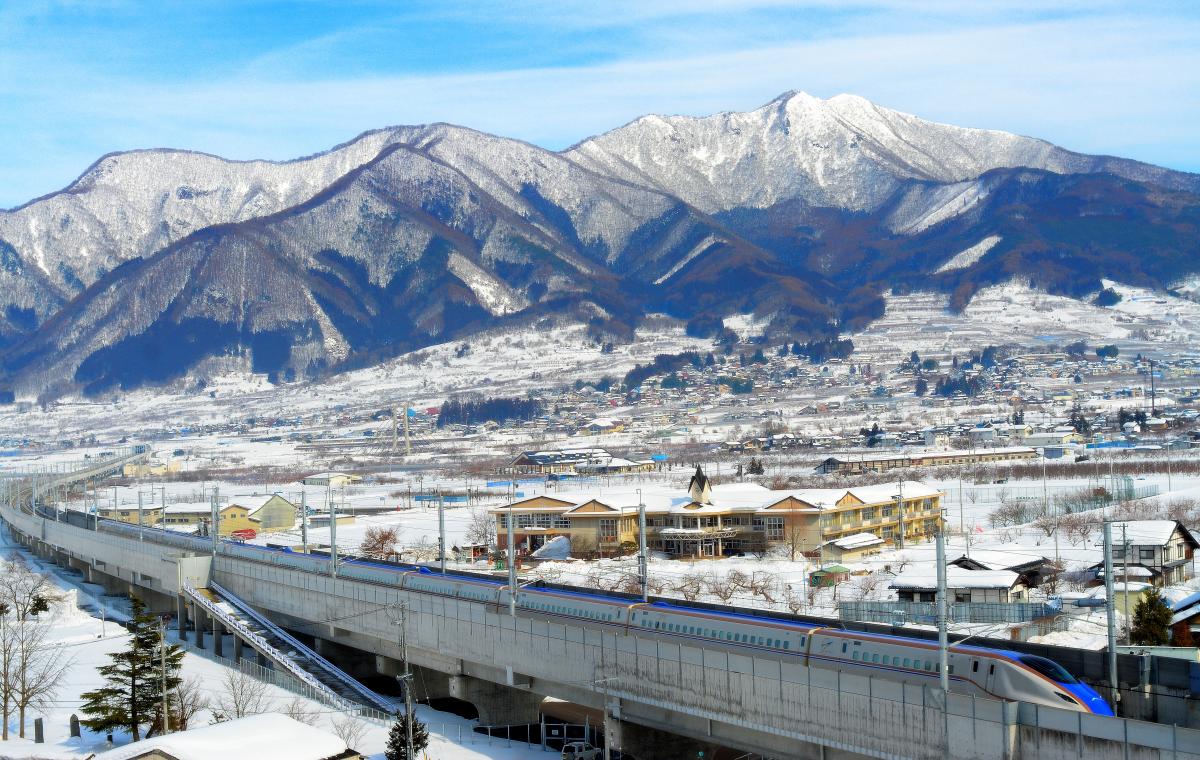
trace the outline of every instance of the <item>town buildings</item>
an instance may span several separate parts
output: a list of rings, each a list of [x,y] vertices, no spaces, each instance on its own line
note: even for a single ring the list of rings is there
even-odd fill
[[[521,499],[491,512],[495,515],[498,546],[507,547],[508,519],[513,519],[514,542],[521,553],[533,552],[554,536],[568,536],[575,556],[610,555],[630,551],[637,545],[639,503],[645,507],[648,546],[674,556],[714,556],[782,550],[794,556],[819,556],[825,548],[847,561],[884,546],[924,540],[935,534],[940,522],[942,492],[916,481],[837,489],[771,490],[750,482],[713,485],[698,468],[687,490],[659,487],[554,493]]]

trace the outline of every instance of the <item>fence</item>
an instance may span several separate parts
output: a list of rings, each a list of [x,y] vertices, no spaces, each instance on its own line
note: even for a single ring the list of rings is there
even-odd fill
[[[325,690],[315,688],[281,671],[259,665],[253,661],[244,659],[236,661],[197,647],[189,641],[184,640],[179,642],[187,652],[221,664],[262,682],[272,685],[299,696],[319,703],[339,714],[352,715],[382,727],[388,727],[396,720],[396,716],[368,706],[361,706],[348,710],[339,702],[334,702]],[[495,735],[497,728],[481,733],[462,723],[436,723],[428,722],[424,724],[430,733],[438,734],[457,744],[484,744],[490,746],[501,745],[510,746],[514,742],[531,746],[545,746],[540,742],[530,741],[527,732],[525,738],[513,737],[510,730],[502,736]]]
[[[899,625],[912,624],[926,624],[935,625],[937,621],[937,609],[934,603],[902,601],[839,601],[839,617],[843,619]],[[948,621],[952,623],[1023,623],[1056,615],[1062,611],[1044,603],[958,603],[948,604]]]

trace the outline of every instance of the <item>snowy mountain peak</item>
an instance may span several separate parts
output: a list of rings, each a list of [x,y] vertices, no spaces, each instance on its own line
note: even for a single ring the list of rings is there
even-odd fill
[[[647,117],[583,142],[566,152],[568,156],[593,170],[667,190],[711,214],[739,208],[766,208],[781,202],[799,201],[807,205],[861,211],[872,211],[889,198],[901,182],[911,180],[945,183],[968,181],[996,168],[1027,167],[1061,173],[1106,172],[1186,189],[1200,188],[1200,178],[1126,160],[1077,154],[1038,140],[999,131],[956,127],[928,121],[874,104],[859,96],[843,94],[824,100],[801,91],[788,91],[756,110],[699,117]]]

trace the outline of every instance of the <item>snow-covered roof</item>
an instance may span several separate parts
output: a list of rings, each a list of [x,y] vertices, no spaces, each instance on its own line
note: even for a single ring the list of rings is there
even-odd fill
[[[969,557],[965,555],[953,561],[955,562],[968,559],[979,564],[988,570],[1002,570],[1045,560],[1043,556],[1039,554],[1016,551],[1002,550],[972,549]]]
[[[1010,589],[1019,581],[1019,574],[1008,570],[988,571],[973,571],[951,566],[947,566],[947,587],[952,589],[989,588]],[[936,571],[923,569],[919,571],[907,571],[902,573],[893,580],[889,587],[895,589],[935,589],[937,585]]]
[[[1124,568],[1120,565],[1114,565],[1114,577],[1137,578],[1141,577],[1146,578],[1154,577],[1154,572],[1150,569],[1141,565],[1131,565],[1127,568]],[[1097,572],[1097,577],[1103,577],[1105,572],[1101,569]]]
[[[834,509],[847,492],[865,504],[879,504],[894,501],[899,488],[897,483],[851,488],[775,491],[754,483],[745,482],[716,485],[711,488],[711,502],[697,507],[688,493],[682,489],[648,485],[639,490],[634,488],[605,488],[601,490],[558,491],[545,497],[569,502],[569,509],[591,501],[599,502],[621,512],[635,511],[640,503],[644,503],[648,514],[673,513],[699,515],[733,512],[757,512],[791,497],[811,506],[801,511]],[[902,486],[905,499],[934,497],[942,494],[938,489],[919,482],[906,480]],[[515,503],[520,511],[562,512],[565,507],[556,505],[542,507],[522,506],[520,500]],[[505,506],[490,511],[494,513],[506,512]]]
[[[147,739],[94,755],[95,760],[129,760],[145,756],[155,751],[180,760],[209,760],[215,758],[252,757],[258,760],[325,760],[342,754],[348,749],[346,743],[336,736],[283,715],[274,713],[264,713]]]
[[[1132,545],[1161,546],[1168,543],[1178,524],[1175,520],[1138,520],[1112,523],[1112,532],[1114,544],[1118,544],[1124,539]]]
[[[231,498],[231,505],[240,506],[246,508],[249,514],[253,515],[264,507],[268,502],[277,497],[285,499],[282,494],[275,493],[266,495],[239,496]]]
[[[842,537],[825,542],[822,546],[832,545],[843,550],[850,550],[864,548],[876,545],[882,544],[884,540],[869,532],[863,532]]]
[[[185,503],[181,504],[168,505],[162,510],[167,514],[211,514],[211,505],[207,503]],[[219,510],[223,511],[233,505],[229,504],[223,504],[219,506]]]

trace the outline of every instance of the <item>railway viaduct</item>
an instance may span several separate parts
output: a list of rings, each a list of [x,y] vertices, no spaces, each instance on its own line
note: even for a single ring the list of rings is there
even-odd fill
[[[615,631],[600,624],[558,622],[485,604],[408,592],[383,583],[342,577],[289,565],[286,553],[254,559],[223,545],[206,551],[200,542],[182,546],[153,531],[144,532],[36,506],[33,481],[9,479],[0,496],[0,514],[15,537],[39,555],[79,570],[111,591],[138,594],[159,611],[189,612],[181,589],[185,583],[200,588],[214,581],[285,628],[313,638],[326,657],[388,675],[398,672],[404,643],[431,696],[453,696],[476,705],[485,724],[536,722],[541,698],[550,696],[608,711],[614,717],[614,745],[640,758],[696,757],[700,749],[723,745],[776,758],[946,758],[993,760],[1083,758],[1095,759],[1200,760],[1200,731],[953,694],[798,665],[792,655],[747,654],[717,642],[684,644],[645,632]],[[111,471],[111,460],[41,480],[58,484],[94,478]],[[203,627],[203,612],[193,608],[190,615]]]

